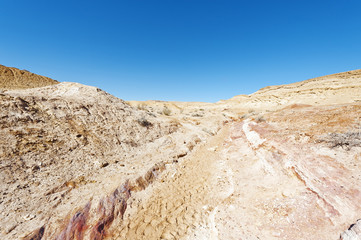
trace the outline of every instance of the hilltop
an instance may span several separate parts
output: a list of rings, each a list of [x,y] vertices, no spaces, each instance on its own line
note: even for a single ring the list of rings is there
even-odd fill
[[[349,103],[361,101],[360,89],[361,79],[361,70],[355,70],[351,71],[324,76],[286,85],[272,86],[265,87],[250,95],[240,95],[222,102],[230,104],[238,104],[242,103],[242,105],[254,108],[281,108],[286,105],[295,104],[300,104],[321,105],[334,104]]]
[[[1,65],[0,66],[0,89],[22,89],[42,87],[50,85],[56,84],[59,82],[55,80],[54,80],[50,78],[32,73],[26,70],[22,70],[12,67],[8,67]]]

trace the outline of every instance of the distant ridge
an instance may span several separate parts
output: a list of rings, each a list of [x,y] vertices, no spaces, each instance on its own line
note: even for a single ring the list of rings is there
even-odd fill
[[[38,87],[42,87],[59,83],[59,82],[50,78],[32,73],[26,70],[22,70],[12,67],[7,67],[3,65],[0,65],[0,89],[6,90],[21,89],[34,88]]]
[[[351,71],[333,74],[310,79],[304,81],[283,85],[267,86],[249,95],[237,95],[228,100],[219,102],[231,105],[237,105],[254,109],[265,108],[282,108],[288,105],[297,104],[322,105],[341,104],[357,102],[361,102],[361,98],[360,94],[361,90],[361,69]]]
[[[346,79],[349,82],[355,82],[355,79],[358,80],[361,78],[361,69],[356,69],[358,70],[354,70],[343,72],[327,75],[313,78],[298,82],[296,82],[289,84],[280,85],[268,86],[260,89],[255,93],[253,94],[258,94],[271,90],[283,88],[289,88],[300,87],[310,85],[313,83],[320,84],[324,83],[321,81],[329,81],[333,82],[342,81],[343,84]]]

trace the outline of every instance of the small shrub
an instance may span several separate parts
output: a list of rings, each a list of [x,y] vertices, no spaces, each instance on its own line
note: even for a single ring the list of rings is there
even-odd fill
[[[149,128],[147,127],[149,127],[153,125],[153,124],[143,117],[137,120],[137,121],[141,126]]]
[[[139,110],[146,110],[146,105],[143,103],[139,104],[137,106],[138,111]]]
[[[350,130],[344,133],[329,133],[325,138],[320,140],[321,142],[325,142],[329,144],[330,148],[341,147],[347,150],[349,150],[353,147],[361,147],[361,125],[359,124],[358,124]]]
[[[248,118],[248,114],[244,114],[241,116],[240,117],[241,120],[244,119]]]
[[[204,115],[203,114],[195,113],[190,116],[195,117],[203,117]]]
[[[170,114],[171,116],[171,111],[168,107],[164,106],[163,111],[162,110],[163,115],[169,116]]]
[[[265,122],[266,121],[264,117],[262,116],[257,116],[255,119],[255,121],[259,123],[260,122]]]
[[[348,131],[350,132],[342,133],[330,133],[328,136],[327,142],[329,143],[331,148],[340,147],[345,148],[343,149],[349,150],[353,147],[360,147],[361,145],[361,132],[356,132]]]
[[[208,129],[204,128],[201,130],[207,133],[212,136],[213,136],[216,134],[212,131]]]

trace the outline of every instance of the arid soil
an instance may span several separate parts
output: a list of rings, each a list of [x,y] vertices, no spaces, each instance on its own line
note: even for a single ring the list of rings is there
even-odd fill
[[[125,216],[124,225],[110,239],[337,239],[341,232],[360,217],[360,208],[361,150],[360,146],[347,150],[340,147],[331,149],[326,141],[329,125],[333,124],[333,116],[343,115],[345,106],[331,107],[306,107],[281,110],[282,114],[293,114],[299,118],[292,123],[304,126],[293,129],[284,129],[284,120],[255,122],[249,119],[228,124],[215,136],[211,137],[206,144],[199,145],[196,151],[181,161],[177,168],[167,170],[152,190],[137,197],[142,200],[136,203],[136,209]],[[348,117],[357,121],[361,120],[361,104],[346,106],[350,109]],[[313,126],[305,124],[311,117],[317,122],[328,117],[330,120],[322,122],[317,132],[310,131]],[[338,126],[337,130],[346,129],[349,124],[345,121]]]
[[[160,119],[150,113],[134,110],[124,102],[96,88],[73,83],[61,83],[53,86],[19,91],[8,91],[1,95],[1,128],[0,132],[1,146],[1,211],[2,217],[1,233],[16,237],[26,229],[40,227],[46,223],[45,237],[52,222],[64,219],[73,208],[81,207],[92,199],[101,198],[129,179],[135,179],[144,174],[158,163],[172,163],[189,152],[196,143],[206,138],[207,133],[191,125],[180,128],[180,123],[172,119],[164,118]]]
[[[47,77],[38,75],[30,72],[26,70],[20,70],[16,68],[3,66],[4,65],[0,65],[0,89],[23,89],[41,87],[42,87],[59,83],[57,81]]]
[[[155,101],[139,102],[125,102],[96,88],[74,83],[61,83],[44,87],[19,90],[4,90],[0,96],[0,156],[0,179],[1,239],[342,239],[360,239],[361,197],[361,70],[322,77],[288,85],[268,87],[248,96],[239,96],[216,103],[188,103]]]

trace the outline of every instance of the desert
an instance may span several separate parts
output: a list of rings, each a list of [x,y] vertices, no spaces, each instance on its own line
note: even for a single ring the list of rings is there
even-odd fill
[[[285,85],[269,86],[249,95],[240,95],[214,103],[162,101],[124,101],[96,87],[70,82],[60,82],[15,68],[0,66],[1,108],[0,151],[0,178],[1,239],[243,239],[361,239],[361,155],[361,70],[344,72]]]

